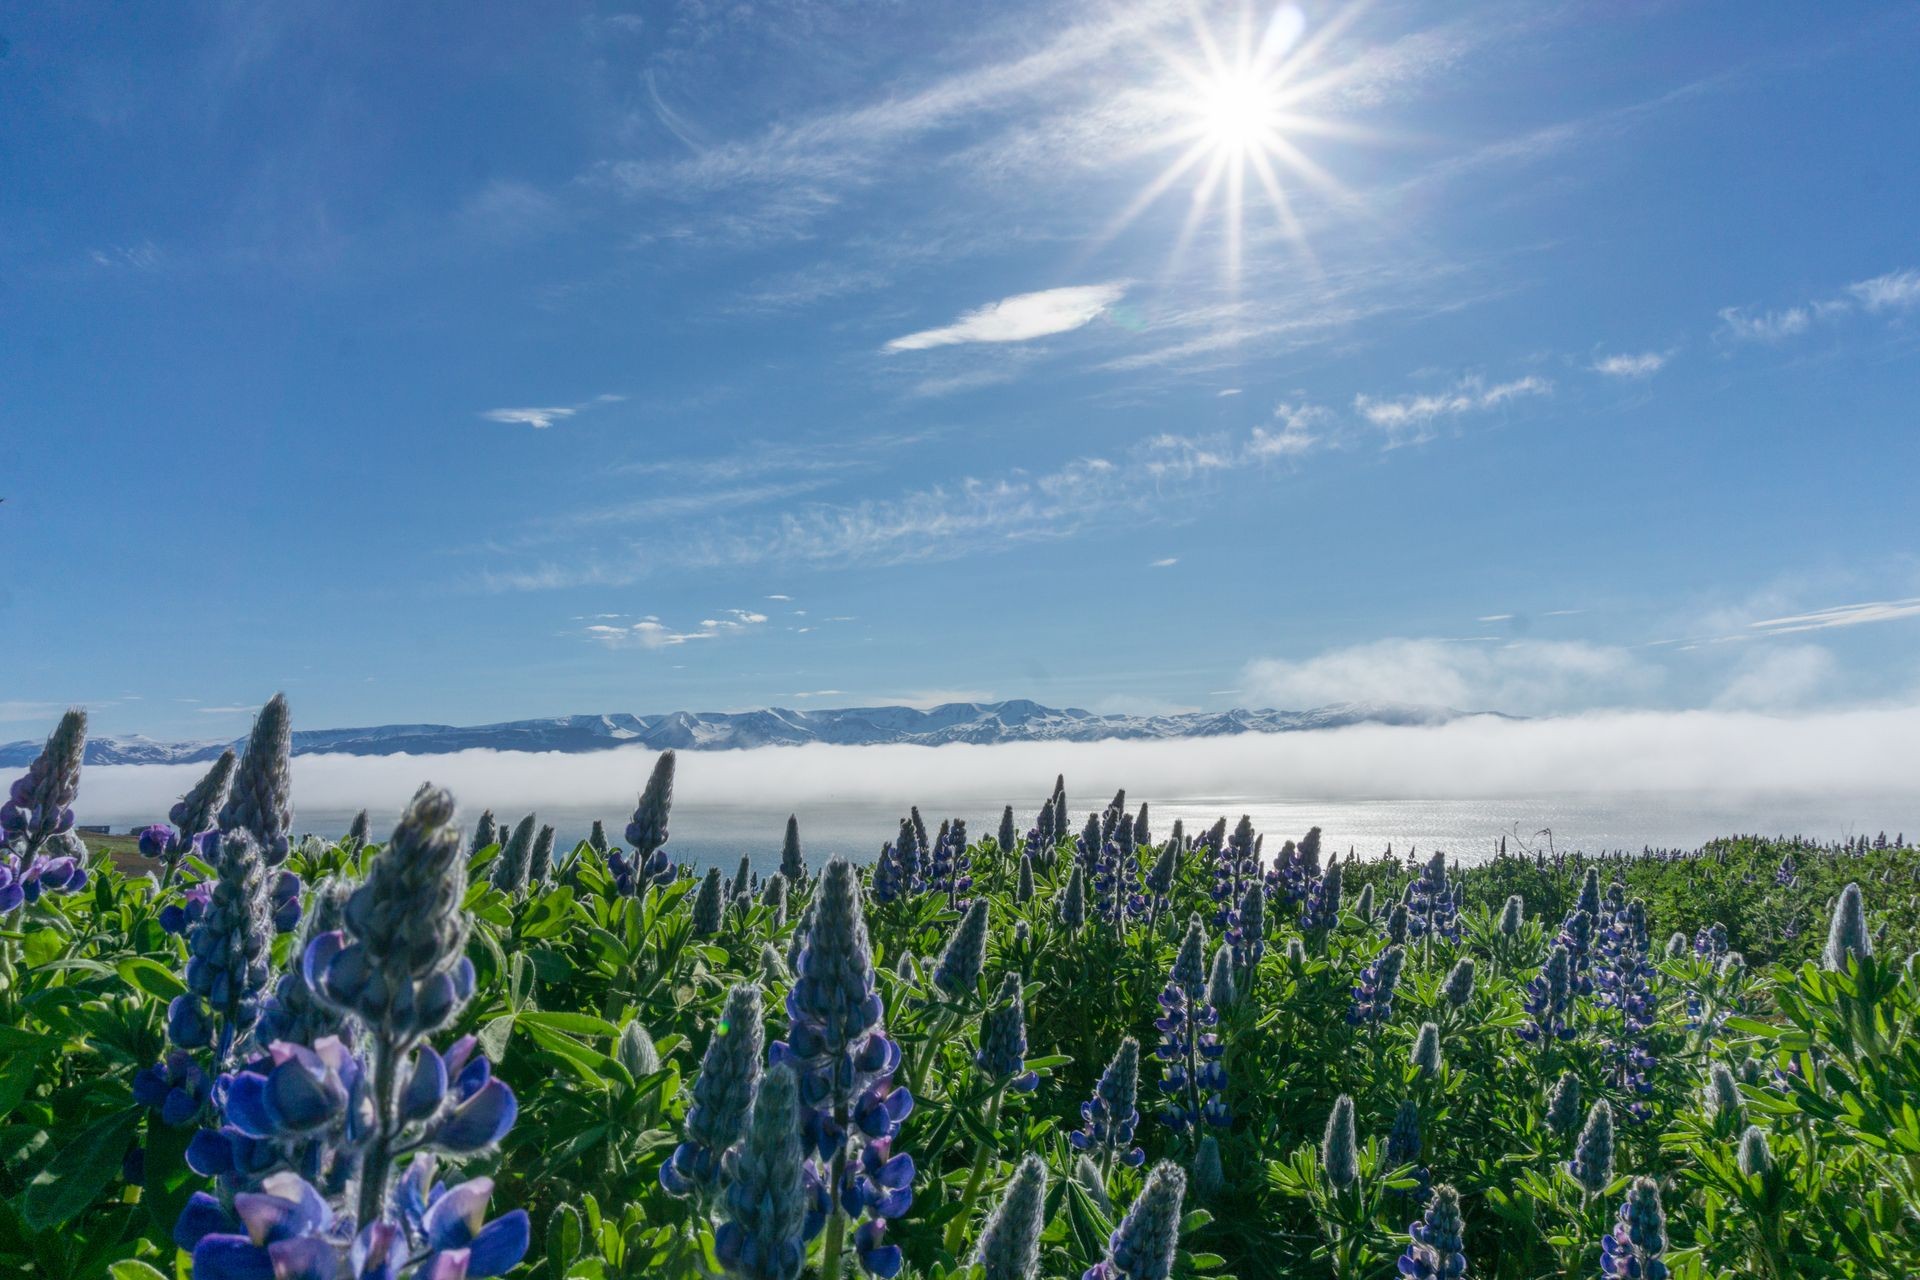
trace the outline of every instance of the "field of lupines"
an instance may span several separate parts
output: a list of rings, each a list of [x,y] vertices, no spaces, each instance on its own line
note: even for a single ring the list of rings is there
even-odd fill
[[[1916,860],[1903,837],[1831,845],[1740,837],[1695,850],[1596,858],[1518,854],[1466,869],[1433,858],[1329,857],[1314,830],[1284,843],[1223,819],[1204,832],[1164,829],[1122,796],[1073,809],[1063,783],[989,833],[907,815],[872,865],[812,860],[790,821],[777,874],[677,865],[668,835],[674,756],[659,756],[625,831],[561,851],[536,818],[462,820],[447,792],[423,786],[392,833],[296,838],[289,788],[287,709],[278,697],[262,710],[244,755],[224,757],[139,843],[147,866],[128,875],[75,838],[84,716],[70,712],[0,812],[0,1261],[45,1280],[390,1277],[1088,1277],[1909,1277],[1920,1273],[1920,976],[1914,972]]]

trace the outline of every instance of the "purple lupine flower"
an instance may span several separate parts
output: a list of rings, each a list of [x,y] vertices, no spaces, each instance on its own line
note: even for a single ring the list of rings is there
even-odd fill
[[[1300,906],[1300,928],[1307,933],[1323,933],[1337,924],[1342,905],[1343,893],[1343,864],[1334,861],[1320,876],[1314,878],[1305,893]]]
[[[69,858],[77,862],[84,858],[84,848],[72,834],[75,818],[72,806],[77,796],[86,740],[87,712],[76,708],[65,713],[25,773],[11,784],[6,800],[0,803],[0,848],[9,849],[20,859],[14,873],[22,878],[44,848],[54,860]]]
[[[1573,1137],[1582,1121],[1580,1079],[1574,1072],[1570,1070],[1563,1073],[1551,1092],[1545,1118],[1551,1131],[1563,1140]]]
[[[727,1218],[714,1231],[715,1252],[727,1275],[743,1280],[798,1280],[805,1266],[808,1242],[820,1231],[830,1211],[826,1190],[808,1161],[800,1135],[800,1108],[793,1068],[784,1064],[771,1067],[757,1083],[745,1128],[745,1140],[728,1151],[723,1159],[727,1178],[723,1206]]]
[[[1254,990],[1259,961],[1263,958],[1266,944],[1265,891],[1259,880],[1255,879],[1249,883],[1223,935],[1232,955],[1237,987],[1245,994]]]
[[[1416,1204],[1424,1205],[1428,1199],[1430,1184],[1430,1171],[1417,1163],[1423,1148],[1418,1104],[1411,1098],[1401,1100],[1387,1139],[1386,1156],[1389,1166],[1413,1166],[1413,1174],[1418,1186],[1406,1192],[1393,1192],[1397,1196],[1406,1196]]]
[[[1647,1104],[1640,1099],[1653,1092],[1652,1072],[1657,1063],[1652,1051],[1652,1032],[1657,1006],[1649,982],[1652,971],[1644,904],[1637,899],[1612,913],[1597,942],[1594,976],[1600,1006],[1619,1012],[1618,1024],[1608,1020],[1604,1029],[1613,1084],[1632,1097],[1627,1111],[1630,1118],[1638,1121],[1650,1114]]]
[[[1046,1167],[1037,1155],[1029,1154],[1020,1162],[1001,1199],[984,1222],[975,1258],[984,1273],[984,1280],[1025,1280],[1038,1274],[1039,1251],[1044,1218],[1047,1177]]]
[[[692,1091],[693,1099],[684,1119],[685,1138],[660,1169],[660,1181],[669,1194],[684,1197],[715,1186],[721,1169],[721,1156],[746,1133],[748,1112],[760,1082],[763,1046],[761,990],[755,985],[743,984],[731,988],[722,1016],[715,1026]]]
[[[1565,1166],[1568,1173],[1589,1197],[1603,1193],[1612,1180],[1614,1167],[1614,1128],[1612,1111],[1608,1102],[1604,1098],[1593,1105],[1577,1141],[1572,1159]]]
[[[797,815],[789,815],[784,833],[781,857],[781,873],[790,884],[797,886],[805,883],[808,873],[807,865],[802,851],[797,820]]]
[[[1168,1096],[1162,1107],[1163,1120],[1177,1133],[1187,1134],[1203,1119],[1216,1126],[1224,1126],[1232,1120],[1223,1095],[1227,1082],[1222,1056],[1223,1046],[1212,1029],[1218,1022],[1218,1010],[1206,1001],[1205,930],[1197,914],[1191,918],[1168,981],[1159,997],[1160,1015],[1154,1023],[1162,1035],[1155,1051],[1164,1065],[1162,1087]]]
[[[263,1002],[256,1033],[257,1041],[267,1044],[282,1040],[311,1045],[328,1036],[338,1036],[352,1043],[352,1019],[319,997],[305,979],[303,961],[306,944],[314,937],[340,929],[344,923],[345,904],[354,887],[350,882],[329,878],[316,889],[306,928],[291,950],[287,970],[277,979],[273,992]],[[281,873],[282,880],[291,873]]]
[[[1166,1280],[1170,1276],[1177,1247],[1186,1179],[1183,1170],[1167,1160],[1154,1166],[1141,1193],[1110,1237],[1105,1258],[1084,1272],[1081,1280]]]
[[[1464,1253],[1464,1220],[1461,1212],[1458,1192],[1450,1185],[1443,1184],[1435,1188],[1422,1219],[1411,1224],[1408,1229],[1410,1243],[1398,1262],[1398,1273],[1412,1280],[1454,1280],[1467,1274],[1467,1259]]]
[[[1260,876],[1260,866],[1250,816],[1243,815],[1222,847],[1215,847],[1213,860],[1215,876],[1212,894],[1216,907],[1213,924],[1224,930],[1233,926],[1238,906],[1245,896],[1248,885]]]
[[[1623,1280],[1666,1280],[1669,1270],[1662,1257],[1666,1249],[1666,1221],[1657,1182],[1642,1175],[1636,1178],[1619,1210],[1616,1225],[1602,1240],[1601,1276]]]
[[[914,1103],[910,1091],[891,1082],[901,1058],[899,1047],[883,1033],[884,1003],[875,986],[871,954],[860,904],[857,872],[846,860],[835,858],[823,869],[806,941],[797,958],[794,983],[788,995],[789,1035],[771,1047],[770,1062],[791,1064],[797,1075],[806,1135],[828,1167],[837,1212],[865,1220],[854,1236],[860,1262],[870,1272],[887,1277],[897,1272],[902,1260],[899,1247],[883,1243],[884,1220],[903,1211],[911,1201],[912,1158],[892,1152],[891,1141]]]
[[[1725,924],[1715,922],[1710,925],[1701,927],[1696,933],[1693,942],[1693,948],[1695,957],[1716,963],[1728,950],[1728,934]]]
[[[1784,854],[1775,874],[1775,883],[1778,887],[1791,888],[1797,883],[1797,866],[1791,852]]]
[[[935,966],[932,976],[933,984],[950,999],[959,999],[976,991],[984,965],[988,926],[988,902],[984,898],[974,902],[954,929]]]
[[[1082,1126],[1068,1134],[1071,1145],[1095,1158],[1103,1170],[1116,1162],[1135,1168],[1145,1161],[1145,1152],[1132,1143],[1139,1118],[1137,1104],[1139,1045],[1133,1037],[1126,1037],[1097,1081],[1091,1098],[1081,1104]]]
[[[883,845],[872,874],[871,891],[874,901],[883,905],[894,902],[908,892],[909,882],[895,844],[888,843]]]
[[[162,863],[162,885],[169,884],[177,868],[188,854],[198,855],[200,838],[216,827],[218,814],[226,803],[238,762],[235,752],[229,749],[223,751],[206,773],[169,811],[170,825],[153,825],[140,832],[139,848],[142,855]]]
[[[195,1049],[213,1045],[215,1065],[224,1067],[252,1033],[271,973],[272,908],[271,891],[261,853],[248,831],[210,834],[204,843],[214,871],[202,915],[186,932],[189,957],[184,975],[188,991],[170,1001],[168,1016],[168,1037],[177,1047]]]
[[[190,1052],[173,1048],[162,1063],[144,1068],[135,1075],[132,1086],[135,1101],[158,1111],[163,1122],[174,1127],[182,1127],[196,1119],[210,1097],[213,1081]]]
[[[1060,897],[1059,913],[1061,922],[1070,935],[1076,934],[1086,923],[1086,899],[1085,880],[1082,867],[1076,863],[1070,872],[1068,881]]]
[[[1008,973],[1003,978],[992,1005],[982,1016],[975,1062],[985,1076],[999,1086],[1008,1086],[1018,1092],[1029,1092],[1038,1085],[1038,1074],[1025,1068],[1027,1043],[1022,985],[1018,973]]]
[[[1409,887],[1408,907],[1410,932],[1414,938],[1434,937],[1457,943],[1459,937],[1458,913],[1453,891],[1448,880],[1444,853],[1435,851]]]
[[[949,909],[960,910],[967,906],[966,894],[971,890],[972,882],[964,821],[956,820],[943,824],[928,856],[926,889],[947,897]]]
[[[1380,1026],[1390,1020],[1394,996],[1405,960],[1405,951],[1401,946],[1391,945],[1383,950],[1362,972],[1352,991],[1352,1005],[1347,1018],[1354,1026]]]
[[[1565,946],[1555,945],[1550,951],[1540,973],[1528,983],[1523,996],[1523,1005],[1529,1017],[1529,1022],[1518,1029],[1518,1034],[1529,1043],[1539,1044],[1554,1040],[1570,1040],[1574,1033],[1569,1017],[1571,1005],[1570,958]]]
[[[245,752],[234,774],[229,794],[218,815],[218,828],[225,835],[243,829],[255,840],[265,865],[276,868],[290,854],[291,726],[285,694],[276,693],[263,707],[255,719]]]
[[[627,843],[631,848],[631,857],[617,850],[607,855],[607,864],[617,891],[624,896],[644,896],[651,886],[665,883],[673,878],[675,870],[671,857],[664,849],[667,840],[676,758],[673,750],[666,750],[657,759],[625,832]]]

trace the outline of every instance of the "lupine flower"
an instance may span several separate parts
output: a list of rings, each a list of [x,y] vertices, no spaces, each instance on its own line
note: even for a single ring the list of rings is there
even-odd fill
[[[266,865],[278,866],[290,853],[291,730],[289,713],[284,694],[276,693],[262,708],[254,722],[248,744],[235,773],[228,798],[219,813],[218,825],[223,834],[243,829],[252,836]]]
[[[1258,880],[1248,885],[1225,932],[1225,938],[1232,951],[1236,975],[1242,988],[1250,991],[1265,948],[1265,892]]]
[[[1040,1239],[1044,1218],[1047,1172],[1044,1164],[1037,1155],[1029,1154],[1020,1162],[998,1205],[990,1212],[983,1227],[975,1260],[984,1271],[984,1280],[1026,1280],[1038,1274]]]
[[[1618,1220],[1612,1231],[1602,1239],[1601,1276],[1627,1280],[1666,1280],[1668,1269],[1662,1258],[1667,1245],[1665,1216],[1657,1182],[1642,1175],[1636,1178],[1618,1214]]]
[[[1343,885],[1343,864],[1336,862],[1328,867],[1323,875],[1313,879],[1305,894],[1301,905],[1300,926],[1304,931],[1315,932],[1330,929],[1336,925],[1342,907]]]
[[[875,1275],[892,1276],[903,1261],[898,1247],[881,1243],[886,1220],[911,1205],[912,1157],[891,1152],[892,1139],[914,1103],[910,1093],[891,1082],[902,1055],[881,1028],[885,1005],[875,987],[871,955],[859,901],[858,876],[852,865],[837,857],[825,867],[813,902],[812,919],[787,1000],[790,1023],[788,1040],[772,1045],[771,1062],[792,1064],[799,1076],[800,1103],[809,1110],[805,1131],[824,1161],[845,1178],[835,1192],[837,1207],[854,1217],[867,1216],[854,1238],[862,1266]],[[849,1144],[855,1135],[865,1140],[855,1151]]]
[[[1823,959],[1824,968],[1837,972],[1846,972],[1850,962],[1863,963],[1873,955],[1873,949],[1869,937],[1861,891],[1857,883],[1849,883],[1843,890],[1835,903]]]
[[[1475,989],[1476,961],[1472,955],[1460,957],[1441,986],[1442,996],[1456,1008],[1464,1008],[1471,1000]]]
[[[182,1049],[169,1051],[163,1063],[145,1068],[135,1075],[132,1086],[135,1102],[158,1110],[162,1122],[179,1128],[192,1122],[206,1104],[212,1091],[213,1080],[200,1066],[192,1054]]]
[[[1245,896],[1248,886],[1260,876],[1260,866],[1250,816],[1243,815],[1224,845],[1214,850],[1215,881],[1211,891],[1216,907],[1213,924],[1222,929],[1231,929],[1238,908]]]
[[[1205,992],[1205,1001],[1217,1010],[1237,1003],[1238,994],[1235,988],[1232,952],[1228,944],[1222,943],[1215,952]]]
[[[67,710],[24,775],[13,782],[4,803],[0,803],[0,846],[13,845],[24,864],[30,864],[43,848],[51,849],[56,857],[82,857],[85,851],[71,834],[75,821],[72,805],[77,796],[85,746],[87,715],[83,709]]]
[[[787,881],[795,885],[803,884],[807,876],[807,866],[802,852],[796,815],[789,815],[783,840],[781,858],[781,873]]]
[[[1424,1022],[1419,1029],[1412,1047],[1410,1057],[1411,1064],[1424,1078],[1438,1074],[1443,1062],[1441,1041],[1438,1026],[1432,1022]]]
[[[1743,1133],[1737,1152],[1737,1164],[1742,1175],[1750,1179],[1764,1177],[1771,1167],[1771,1158],[1765,1132],[1758,1127],[1750,1125]]]
[[[545,885],[551,874],[556,834],[552,825],[542,825],[533,841],[529,860],[527,882],[530,887],[540,887]]]
[[[1086,904],[1085,883],[1081,867],[1077,865],[1071,871],[1068,882],[1060,900],[1060,920],[1070,934],[1076,933],[1084,926],[1086,918]]]
[[[1167,1160],[1154,1166],[1141,1193],[1110,1237],[1105,1258],[1083,1273],[1082,1280],[1166,1280],[1170,1276],[1177,1245],[1186,1181],[1184,1171]]]
[[[1703,1101],[1709,1114],[1717,1120],[1723,1120],[1730,1126],[1744,1121],[1744,1102],[1732,1072],[1724,1062],[1715,1061],[1709,1068],[1708,1082],[1703,1094]]]
[[[536,820],[535,814],[528,814],[522,818],[506,841],[492,868],[492,883],[507,894],[517,894],[527,887],[530,870]]]
[[[1201,1138],[1196,1150],[1192,1171],[1192,1186],[1197,1196],[1203,1200],[1216,1199],[1225,1189],[1225,1175],[1217,1137],[1212,1133],[1205,1133]]]
[[[910,890],[910,880],[903,866],[897,846],[891,842],[883,845],[872,874],[871,890],[874,901],[883,905],[894,902]]]
[[[1021,855],[1015,893],[1015,903],[1025,904],[1031,901],[1035,894],[1035,889],[1032,858],[1027,853]]]
[[[696,892],[690,915],[691,930],[696,938],[705,939],[715,936],[721,928],[723,909],[722,895],[723,891],[722,875],[718,867],[709,867]]]
[[[1326,1125],[1321,1146],[1321,1165],[1330,1183],[1336,1190],[1346,1190],[1358,1179],[1358,1144],[1353,1101],[1349,1095],[1343,1094],[1337,1098]]]
[[[492,810],[488,809],[483,811],[475,827],[470,847],[471,852],[475,854],[488,847],[503,842]]]
[[[610,850],[603,821],[597,818],[592,821],[588,838],[589,847],[603,856]]]
[[[1398,1262],[1398,1273],[1413,1280],[1454,1280],[1467,1274],[1467,1261],[1464,1251],[1464,1220],[1461,1212],[1458,1192],[1448,1184],[1435,1187],[1422,1219],[1408,1226],[1410,1243]]]
[[[734,877],[727,885],[727,895],[730,906],[743,909],[750,900],[754,882],[750,855],[742,855]]]
[[[1172,892],[1180,855],[1178,838],[1169,838],[1146,875],[1145,885],[1150,901],[1151,910],[1155,916],[1165,910]]]
[[[1696,932],[1693,944],[1695,956],[1716,963],[1728,950],[1728,934],[1725,924],[1715,921],[1712,925],[1704,926]]]
[[[1355,913],[1363,923],[1371,924],[1374,916],[1375,894],[1373,883],[1369,882],[1363,886],[1355,902]]]
[[[1677,960],[1686,954],[1688,947],[1688,942],[1684,933],[1677,930],[1670,935],[1665,951],[1665,957],[1669,960]]]
[[[1577,900],[1576,909],[1585,912],[1590,918],[1597,918],[1600,912],[1600,892],[1597,868],[1588,868],[1585,872],[1581,891]]]
[[[266,872],[258,846],[245,830],[207,836],[205,846],[213,871],[204,912],[187,934],[189,957],[184,977],[189,991],[171,1000],[168,1013],[168,1038],[182,1049],[214,1045],[216,1064],[224,1066],[252,1032],[271,973],[272,910]]]
[[[1192,917],[1167,982],[1158,999],[1161,1012],[1154,1024],[1162,1035],[1155,1051],[1165,1066],[1161,1084],[1168,1096],[1162,1108],[1162,1117],[1178,1133],[1186,1133],[1203,1119],[1221,1127],[1231,1122],[1224,1096],[1227,1081],[1222,1057],[1223,1047],[1211,1028],[1218,1023],[1218,1010],[1206,999],[1205,930],[1197,914]]]
[[[760,969],[762,981],[767,983],[786,982],[791,976],[780,952],[770,941],[762,944],[760,959]]]
[[[932,977],[935,986],[951,998],[960,998],[976,989],[984,964],[988,922],[987,900],[983,898],[974,902],[954,929],[936,964]]]
[[[354,887],[350,881],[330,879],[321,883],[314,892],[312,910],[290,953],[287,970],[277,979],[273,993],[263,1002],[255,1035],[262,1045],[282,1040],[310,1045],[327,1036],[337,1036],[352,1042],[351,1020],[317,995],[304,976],[302,960],[307,943],[314,937],[342,928],[345,905]]]
[[[731,988],[722,1016],[716,1024],[692,1090],[692,1101],[684,1119],[684,1138],[660,1171],[661,1184],[671,1195],[686,1196],[713,1186],[720,1172],[721,1155],[746,1133],[748,1111],[760,1080],[763,1047],[761,991],[757,986],[742,984]]]
[[[1038,1074],[1024,1067],[1027,1044],[1022,986],[1018,973],[1008,973],[1003,977],[992,1006],[982,1015],[976,1064],[986,1076],[997,1084],[1008,1085],[1018,1092],[1029,1092],[1038,1085]]]
[[[664,883],[673,877],[673,863],[663,847],[668,839],[668,826],[675,766],[675,752],[667,749],[657,760],[625,832],[626,840],[632,851],[631,859],[617,850],[606,857],[618,892],[627,896],[644,895],[652,885]]]
[[[783,927],[786,919],[788,892],[788,880],[784,873],[776,872],[768,878],[762,890],[760,900],[762,905],[768,907],[773,916],[773,928]]]
[[[1390,909],[1387,915],[1387,933],[1390,944],[1397,946],[1403,945],[1407,939],[1409,931],[1409,912],[1405,903],[1395,903]]]
[[[1444,854],[1436,850],[1410,886],[1408,906],[1410,931],[1415,938],[1431,936],[1457,942],[1459,936],[1458,915],[1452,888],[1448,880]]]
[[[1137,1104],[1139,1045],[1131,1036],[1122,1039],[1116,1053],[1097,1081],[1091,1098],[1080,1106],[1082,1125],[1067,1136],[1074,1147],[1095,1157],[1104,1168],[1116,1161],[1134,1168],[1144,1161],[1145,1152],[1132,1144],[1138,1120]]]
[[[1563,1073],[1551,1092],[1546,1117],[1550,1129],[1563,1140],[1572,1137],[1582,1122],[1581,1087],[1578,1076],[1570,1070]]]
[[[1783,856],[1776,870],[1775,877],[1775,882],[1778,887],[1791,888],[1797,883],[1797,866],[1790,852]]]
[[[370,838],[370,819],[367,809],[360,809],[351,822],[343,843],[351,848],[357,849],[364,846]]]
[[[226,802],[238,760],[234,752],[230,749],[222,752],[204,776],[169,811],[170,826],[158,825],[147,827],[140,835],[139,848],[142,854],[163,863],[162,882],[169,883],[185,855],[198,851],[200,838],[215,827],[219,810]]]
[[[1652,1094],[1654,1066],[1652,1031],[1657,1011],[1649,982],[1651,974],[1644,904],[1637,899],[1621,908],[1616,903],[1598,939],[1594,977],[1601,1006],[1619,1011],[1619,1023],[1608,1022],[1604,1028],[1614,1085],[1630,1094],[1644,1096]],[[1647,1105],[1636,1097],[1629,1106],[1630,1119],[1644,1119],[1649,1113]]]
[[[636,1080],[646,1077],[661,1069],[661,1061],[656,1044],[644,1024],[636,1018],[629,1021],[623,1029],[616,1044],[616,1058]]]
[[[1004,808],[995,838],[996,848],[999,854],[1004,855],[1010,852],[1014,847],[1016,839],[1016,829],[1012,806],[1008,804]]]
[[[1529,1043],[1571,1039],[1574,1033],[1568,1017],[1571,1002],[1570,963],[1569,953],[1564,946],[1555,945],[1550,951],[1540,974],[1530,981],[1524,993],[1523,1003],[1530,1021],[1517,1032]]]
[[[1081,1186],[1106,1217],[1112,1218],[1114,1210],[1102,1171],[1087,1154],[1077,1155],[1071,1175],[1073,1181]]]
[[[1405,951],[1401,946],[1391,945],[1379,954],[1362,972],[1352,991],[1352,1006],[1349,1012],[1349,1023],[1358,1026],[1380,1026],[1391,1017],[1393,999],[1405,960]]]
[[[1612,1111],[1608,1102],[1603,1099],[1593,1104],[1577,1141],[1573,1157],[1566,1166],[1568,1172],[1589,1196],[1601,1194],[1612,1181],[1614,1165],[1614,1128]]]
[[[43,852],[24,856],[12,853],[0,853],[0,915],[8,914],[24,904],[37,902],[45,892],[67,893],[76,892],[88,883],[89,875],[78,856],[64,853],[53,857]],[[82,848],[75,839],[71,846],[65,842],[72,837],[60,832],[42,848]]]
[[[1387,1139],[1386,1156],[1390,1166],[1414,1165],[1414,1176],[1419,1185],[1408,1195],[1417,1203],[1425,1204],[1429,1193],[1430,1173],[1425,1167],[1416,1165],[1423,1148],[1418,1104],[1411,1098],[1401,1100]]]
[[[1519,934],[1525,918],[1525,905],[1523,897],[1518,894],[1511,894],[1506,901],[1497,924],[1498,931],[1503,937],[1512,938]]]

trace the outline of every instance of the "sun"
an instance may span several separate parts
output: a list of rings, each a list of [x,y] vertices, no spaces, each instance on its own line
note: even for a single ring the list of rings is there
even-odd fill
[[[1142,144],[1142,150],[1174,152],[1169,164],[1109,225],[1104,241],[1185,180],[1190,184],[1190,206],[1173,253],[1175,264],[1204,222],[1217,218],[1228,285],[1237,285],[1246,235],[1247,207],[1252,199],[1309,262],[1313,258],[1294,206],[1296,194],[1308,187],[1343,201],[1350,196],[1300,145],[1311,137],[1358,136],[1355,131],[1314,112],[1315,101],[1352,73],[1321,66],[1329,46],[1356,11],[1350,8],[1311,34],[1300,7],[1287,3],[1258,14],[1253,4],[1242,4],[1224,37],[1193,10],[1190,42],[1184,48],[1161,47],[1162,86],[1153,93],[1161,123]]]

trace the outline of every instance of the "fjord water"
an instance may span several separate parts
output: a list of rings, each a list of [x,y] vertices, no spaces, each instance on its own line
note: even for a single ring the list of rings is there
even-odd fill
[[[1223,816],[1248,814],[1271,848],[1319,824],[1327,851],[1377,857],[1391,845],[1396,854],[1439,848],[1469,864],[1491,856],[1504,834],[1510,849],[1600,850],[1695,847],[1707,840],[1729,834],[1799,835],[1832,841],[1866,833],[1920,833],[1920,795],[1886,793],[1770,795],[1725,793],[1590,793],[1471,799],[1278,799],[1243,796],[1128,796],[1129,807],[1148,802],[1154,839],[1163,838],[1177,818],[1192,832]],[[788,808],[677,802],[672,811],[670,847],[682,862],[733,868],[744,854],[761,872],[777,866]],[[803,805],[797,810],[804,848],[813,866],[833,853],[869,861],[895,833],[908,801],[895,805],[862,801]],[[977,796],[914,798],[931,830],[948,817],[963,817],[974,840],[997,831],[1001,805]],[[605,821],[610,840],[619,841],[627,814],[564,809],[540,813],[540,820],[555,825],[562,848],[585,837],[595,816]],[[296,828],[334,836],[344,831],[353,814],[343,811],[299,811]],[[1033,819],[1032,803],[1015,802],[1015,820],[1022,834]],[[1090,807],[1106,797],[1073,799],[1076,826]],[[376,833],[398,815],[374,813]]]

